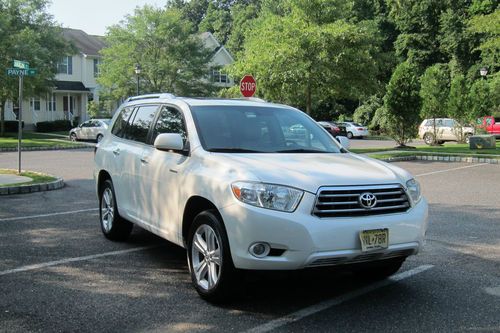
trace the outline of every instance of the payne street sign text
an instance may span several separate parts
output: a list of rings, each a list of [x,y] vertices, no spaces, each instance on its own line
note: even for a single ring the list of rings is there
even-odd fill
[[[34,76],[36,73],[36,69],[24,69],[14,68],[10,68],[6,70],[6,74],[9,76]]]

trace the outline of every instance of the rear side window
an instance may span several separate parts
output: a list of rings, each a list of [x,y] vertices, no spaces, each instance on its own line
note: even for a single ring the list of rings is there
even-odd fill
[[[125,135],[125,131],[131,114],[133,110],[133,108],[124,108],[120,113],[114,124],[112,131],[112,134],[119,137],[124,137]]]
[[[187,133],[185,124],[183,116],[180,111],[172,107],[163,106],[161,110],[156,124],[154,130],[152,141],[153,142],[159,134],[166,133],[176,133],[181,134],[184,144],[186,143],[187,139]]]
[[[147,140],[149,129],[154,119],[156,110],[158,109],[158,105],[149,105],[145,106],[140,106],[135,114],[134,118],[127,130],[126,138],[130,140],[139,141],[137,142],[147,143]]]

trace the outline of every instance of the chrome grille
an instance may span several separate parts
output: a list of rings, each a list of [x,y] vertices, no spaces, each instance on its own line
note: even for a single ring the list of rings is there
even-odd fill
[[[397,184],[391,184],[393,185],[362,186],[321,187],[314,206],[313,214],[321,218],[328,217],[338,217],[365,216],[387,214],[406,212],[410,207],[410,203],[405,191],[401,185]],[[360,202],[360,196],[366,193],[372,193],[376,198],[376,204],[371,208],[364,208]]]

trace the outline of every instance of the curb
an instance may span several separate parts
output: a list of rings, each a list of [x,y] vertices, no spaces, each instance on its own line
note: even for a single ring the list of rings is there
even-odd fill
[[[393,157],[381,160],[387,162],[410,161],[416,160],[433,161],[452,162],[475,163],[500,164],[500,160],[498,159],[485,158],[473,157],[449,156],[427,155],[415,155],[413,156],[409,156]]]
[[[55,190],[60,189],[64,187],[64,180],[61,178],[57,178],[56,180],[48,183],[44,183],[28,185],[21,185],[0,187],[0,196],[5,195],[23,194],[30,193]]]
[[[84,145],[80,146],[61,146],[41,147],[22,147],[21,151],[43,151],[60,150],[64,150],[85,149],[92,149],[95,147],[91,146]],[[0,152],[16,152],[18,151],[17,147],[13,147],[15,148],[0,148]]]

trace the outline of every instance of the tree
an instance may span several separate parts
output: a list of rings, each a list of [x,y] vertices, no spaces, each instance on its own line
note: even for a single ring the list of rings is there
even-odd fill
[[[283,17],[270,11],[261,12],[260,17],[253,22],[254,28],[249,31],[244,44],[244,51],[229,71],[236,78],[248,73],[253,74],[258,82],[258,94],[264,98],[306,108],[306,113],[311,114],[313,103],[319,103],[327,97],[356,99],[376,90],[377,84],[376,78],[377,67],[374,59],[379,41],[376,36],[374,23],[366,22],[357,24],[334,18],[335,10],[323,16],[323,9],[333,8],[336,1],[316,0],[312,3],[296,0],[288,1],[289,11],[280,9],[287,13]]]
[[[418,123],[420,119],[419,115],[421,102],[419,94],[420,86],[418,76],[418,69],[416,65],[409,62],[403,62],[397,66],[387,87],[387,92],[384,98],[384,119],[383,123],[386,130],[388,130],[389,134],[400,146],[404,146],[416,136]]]
[[[211,94],[212,86],[206,79],[209,72],[210,51],[205,49],[199,36],[191,33],[192,27],[188,21],[182,18],[181,12],[175,8],[163,9],[148,6],[136,10],[134,15],[126,17],[125,21],[108,29],[106,41],[109,46],[102,50],[103,60],[100,67],[101,73],[98,81],[108,93],[117,99],[126,97],[135,94],[136,82],[135,65],[139,64],[141,68],[140,79],[141,92],[168,92],[188,96],[206,96]]]
[[[500,66],[500,8],[497,8],[493,13],[486,15],[477,15],[472,18],[469,23],[469,30],[473,33],[477,34],[481,39],[481,43],[477,49],[481,52],[481,57],[483,61],[483,65],[489,66],[489,71],[492,72],[497,73]]]
[[[46,12],[47,0],[0,0],[0,40],[2,44],[0,51],[0,97],[0,136],[4,136],[5,128],[5,111],[4,106],[7,100],[17,101],[18,91],[17,77],[8,77],[5,72],[6,68],[12,67],[14,59],[23,60],[29,62],[31,68],[37,68],[37,76],[25,78],[23,90],[26,97],[41,95],[50,91],[53,86],[49,83],[54,79],[56,72],[56,64],[64,55],[71,54],[72,50],[62,36],[62,30],[54,24],[52,17]]]
[[[353,121],[363,124],[370,125],[373,117],[374,117],[377,110],[382,107],[383,103],[382,99],[378,95],[373,95],[368,98],[363,104],[356,109],[353,115]]]
[[[490,114],[492,110],[493,106],[492,104],[493,100],[490,91],[490,87],[487,81],[483,79],[479,79],[474,82],[471,87],[469,92],[470,106],[471,113],[470,116],[473,120]]]
[[[447,65],[441,64],[435,64],[427,69],[421,78],[420,96],[422,101],[421,114],[422,118],[433,118],[433,139],[432,137],[433,144],[436,144],[436,140],[438,136],[436,122],[436,118],[445,117],[447,112],[446,104],[449,94],[450,77]]]
[[[463,126],[473,122],[475,120],[471,116],[471,107],[468,94],[469,90],[466,80],[463,74],[456,74],[451,80],[449,96],[448,95],[447,105],[448,115],[457,121],[462,126],[456,126],[455,130],[455,134],[458,138],[458,142],[464,142],[465,140],[463,130]]]

